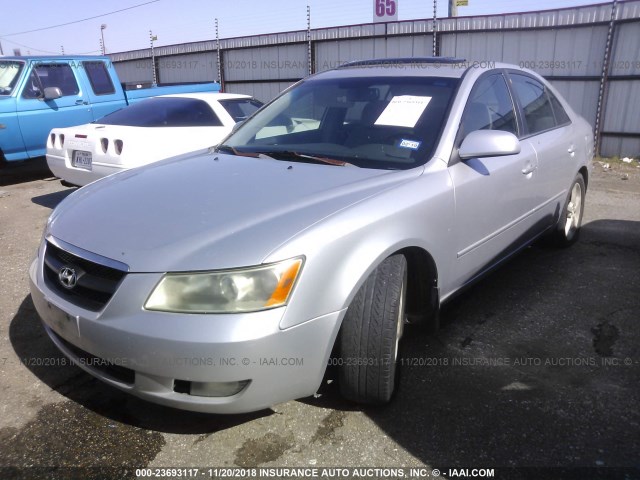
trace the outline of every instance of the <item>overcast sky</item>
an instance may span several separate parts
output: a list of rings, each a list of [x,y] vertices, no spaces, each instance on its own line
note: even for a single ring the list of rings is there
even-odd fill
[[[66,54],[99,54],[101,25],[107,24],[104,34],[107,53],[131,50],[149,47],[149,29],[158,37],[156,46],[211,39],[215,38],[214,18],[219,18],[220,38],[305,29],[307,23],[306,6],[310,5],[312,28],[373,22],[374,0],[164,0],[113,0],[106,2],[91,0],[66,0],[60,4],[46,0],[11,1],[11,9],[4,8],[0,20],[0,41],[5,55],[12,55],[15,48],[20,48],[22,55],[60,54],[63,47]],[[458,16],[478,15],[548,9],[598,3],[593,1],[575,0],[469,0],[469,7],[459,7]],[[433,0],[395,0],[398,4],[398,20],[433,18]],[[439,0],[437,15],[447,16],[447,0]],[[104,14],[108,15],[63,26],[51,27]],[[2,0],[6,5],[10,0]]]

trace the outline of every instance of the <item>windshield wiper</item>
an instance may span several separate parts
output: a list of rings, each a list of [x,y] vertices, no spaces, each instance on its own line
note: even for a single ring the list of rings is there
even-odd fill
[[[287,150],[263,151],[257,151],[249,152],[241,151],[229,145],[222,144],[217,147],[217,151],[220,151],[224,153],[230,153],[234,155],[256,158],[276,158],[280,156],[293,161],[314,162],[327,164],[337,166],[357,166],[353,164],[342,160],[334,159],[322,156],[318,156]]]
[[[342,160],[334,159],[322,156],[318,156],[296,152],[294,151],[282,150],[284,151],[276,151],[264,152],[272,157],[281,155],[289,159],[293,160],[297,160],[314,162],[323,163],[336,166],[357,166],[353,164]]]
[[[237,156],[242,156],[254,158],[272,158],[264,153],[258,152],[246,152],[240,151],[235,148],[231,146],[222,144],[217,146],[216,151],[221,151],[224,153],[230,153]]]

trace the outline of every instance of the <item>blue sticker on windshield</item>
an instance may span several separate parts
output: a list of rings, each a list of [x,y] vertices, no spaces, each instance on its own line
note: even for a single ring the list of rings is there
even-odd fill
[[[402,148],[406,148],[414,150],[418,150],[421,145],[422,141],[417,141],[405,139],[401,139],[398,145],[398,147]]]

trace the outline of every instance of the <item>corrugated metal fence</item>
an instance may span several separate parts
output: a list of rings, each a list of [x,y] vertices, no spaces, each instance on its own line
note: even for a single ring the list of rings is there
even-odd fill
[[[330,69],[349,61],[365,59],[433,55],[434,35],[437,55],[464,58],[471,62],[506,62],[532,69],[550,80],[576,110],[597,127],[600,151],[603,156],[640,156],[640,0],[611,3],[547,11],[473,17],[447,18],[436,20],[421,20],[315,29],[311,31],[311,70],[309,64],[307,31],[300,31],[224,39],[220,41],[222,79],[218,79],[217,45],[214,40],[155,48],[155,67],[159,83],[221,81],[225,91],[250,94],[266,102],[309,73]],[[123,82],[153,81],[153,67],[150,49],[111,54],[111,58]]]

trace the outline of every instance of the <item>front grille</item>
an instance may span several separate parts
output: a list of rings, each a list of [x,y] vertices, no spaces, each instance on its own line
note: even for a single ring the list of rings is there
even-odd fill
[[[98,311],[102,309],[115,293],[126,272],[87,260],[59,248],[47,241],[44,262],[44,278],[47,286],[69,302],[91,311]],[[76,285],[72,288],[65,288],[58,277],[60,272],[64,267],[69,267],[75,271],[77,279]]]
[[[57,340],[74,355],[77,362],[87,366],[104,374],[122,383],[133,385],[135,382],[135,371],[131,369],[118,365],[89,353],[70,343],[51,330],[50,331]]]

